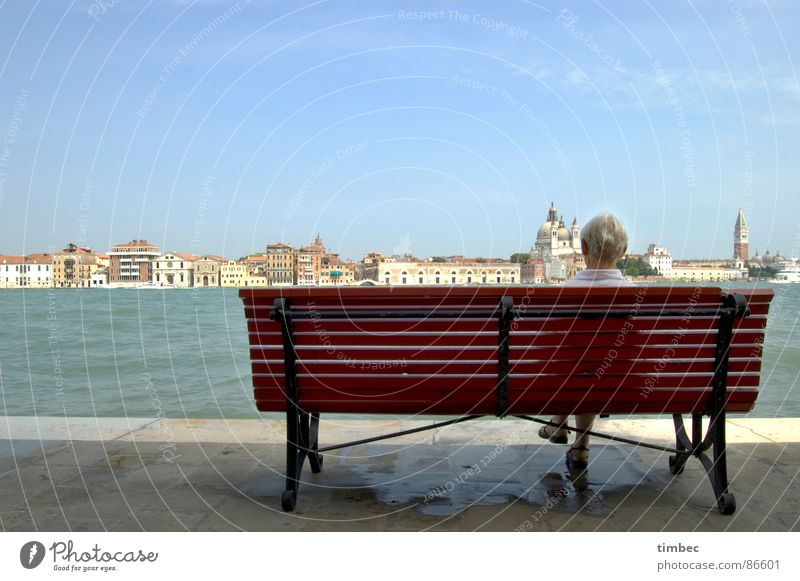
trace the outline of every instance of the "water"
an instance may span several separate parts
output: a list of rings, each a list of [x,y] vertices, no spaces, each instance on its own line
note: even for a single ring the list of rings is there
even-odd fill
[[[227,418],[259,418],[253,399],[244,313],[237,289],[109,290],[36,289],[38,290],[0,290],[0,415]],[[800,400],[796,390],[800,373],[800,284],[771,285],[776,294],[769,317],[759,398],[751,417],[800,417]]]
[[[109,290],[40,289],[0,291],[0,320],[3,332],[0,341],[0,374],[2,378],[2,415],[38,415],[221,418],[257,418],[250,379],[247,332],[242,304],[235,289]]]

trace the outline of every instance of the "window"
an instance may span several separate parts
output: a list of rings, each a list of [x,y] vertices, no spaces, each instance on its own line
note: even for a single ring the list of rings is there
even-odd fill
[[[515,282],[515,277],[512,275],[510,280],[513,285]]]
[[[451,282],[452,284],[456,284],[456,273],[457,272],[453,271],[451,273]]]
[[[403,271],[401,275],[402,278],[401,279],[402,284],[407,284],[407,272]]]

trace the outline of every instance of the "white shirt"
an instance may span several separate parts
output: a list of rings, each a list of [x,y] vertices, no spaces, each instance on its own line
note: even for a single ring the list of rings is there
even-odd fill
[[[563,286],[598,287],[610,287],[635,286],[635,284],[625,280],[620,270],[615,269],[586,269],[579,271],[573,279]]]

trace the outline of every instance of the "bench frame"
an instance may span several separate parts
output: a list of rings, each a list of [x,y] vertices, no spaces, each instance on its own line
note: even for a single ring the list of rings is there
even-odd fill
[[[641,446],[670,453],[669,468],[673,475],[681,474],[689,457],[696,457],[704,467],[713,489],[718,509],[725,515],[733,514],[736,508],[735,498],[728,488],[725,427],[729,349],[732,340],[734,321],[750,315],[745,296],[728,293],[719,308],[696,310],[695,314],[719,317],[711,395],[706,412],[691,414],[691,437],[687,434],[682,414],[673,414],[676,446],[672,448],[592,431],[585,432],[594,437]],[[417,428],[324,447],[319,447],[319,414],[305,411],[300,405],[296,366],[297,360],[293,330],[293,319],[308,318],[308,313],[292,312],[290,298],[275,298],[270,318],[280,323],[284,356],[287,433],[286,458],[286,486],[281,497],[282,510],[291,511],[296,507],[302,469],[307,458],[313,474],[322,471],[324,452],[438,428],[484,417],[480,415],[470,415]],[[553,316],[550,310],[519,310],[514,308],[512,297],[502,296],[491,313],[498,320],[498,374],[495,415],[501,419],[508,415],[509,341],[511,322],[517,318]],[[349,318],[376,317],[387,319],[416,315],[428,317],[471,316],[460,311],[396,311],[382,308],[376,311],[347,312]],[[605,318],[627,317],[630,309],[606,309],[593,313],[584,309],[572,311],[559,311],[560,315],[588,318],[601,316]],[[549,421],[525,415],[513,415],[520,419],[553,426]],[[703,414],[711,417],[706,431],[703,435]],[[343,311],[329,311],[321,317],[342,316]],[[664,309],[661,314],[678,314]],[[712,457],[705,453],[713,446]],[[568,430],[578,432],[577,428],[567,426]],[[488,311],[482,311],[479,316],[486,317]]]

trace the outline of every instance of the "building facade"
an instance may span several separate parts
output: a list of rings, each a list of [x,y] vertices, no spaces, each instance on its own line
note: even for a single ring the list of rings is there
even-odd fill
[[[224,287],[242,287],[247,286],[249,272],[247,264],[239,261],[230,260],[222,263],[220,267],[220,284]]]
[[[536,240],[531,250],[531,260],[540,260],[544,270],[544,276],[541,282],[552,281],[563,281],[572,278],[577,272],[585,267],[581,251],[580,236],[580,227],[575,217],[570,228],[567,228],[563,220],[563,216],[559,217],[556,209],[551,202],[546,221],[538,228]]]
[[[59,288],[84,288],[92,286],[92,274],[100,268],[96,254],[89,248],[79,247],[71,243],[61,251],[54,255],[53,262],[53,286]]]
[[[297,250],[295,255],[296,265],[295,271],[296,273],[295,284],[302,286],[314,286],[319,284],[323,254],[321,250],[312,246],[306,246]]]
[[[103,288],[108,287],[108,272],[106,268],[99,268],[91,274],[90,286],[93,288]]]
[[[18,288],[19,286],[21,274],[20,267],[23,262],[23,258],[20,256],[5,255],[0,257],[0,288]]]
[[[664,247],[659,246],[655,244],[651,244],[648,246],[647,253],[641,258],[653,268],[658,270],[658,274],[669,279],[672,275],[673,261],[670,252]]]
[[[670,279],[688,282],[719,282],[746,278],[747,274],[747,270],[742,270],[735,268],[730,268],[707,266],[706,267],[700,266],[693,267],[681,266],[673,266]]]
[[[24,256],[0,256],[0,288],[48,288],[52,286],[52,266],[53,254],[31,254]]]
[[[160,286],[191,287],[194,281],[194,264],[197,258],[194,254],[172,252],[161,255],[154,260],[152,270],[152,281],[155,285]]]
[[[356,266],[356,281],[367,280],[378,281],[378,269],[379,263],[386,260],[386,259],[382,253],[373,251],[363,254],[361,262]]]
[[[443,262],[421,261],[383,261],[378,264],[378,278],[376,282],[383,285],[417,286],[422,285],[466,285],[489,284],[520,284],[520,264],[488,259],[482,262],[475,259],[464,259],[454,261]]]
[[[216,287],[221,286],[220,274],[222,265],[225,261],[222,257],[211,255],[207,255],[199,258],[194,262],[193,287]]]
[[[133,286],[150,282],[152,278],[152,262],[161,255],[158,248],[145,240],[134,240],[127,243],[115,245],[109,252],[109,286]]]
[[[322,286],[338,286],[355,284],[357,267],[353,261],[347,261],[340,259],[339,254],[328,254],[322,257],[319,278],[319,284]]]
[[[295,277],[295,252],[294,248],[287,244],[281,243],[276,243],[267,245],[264,257],[264,274],[266,275],[267,285],[272,286],[294,285]]]
[[[249,287],[264,287],[271,286],[268,282],[267,276],[264,274],[250,272],[252,273],[248,273],[248,277],[246,278],[244,286]]]

